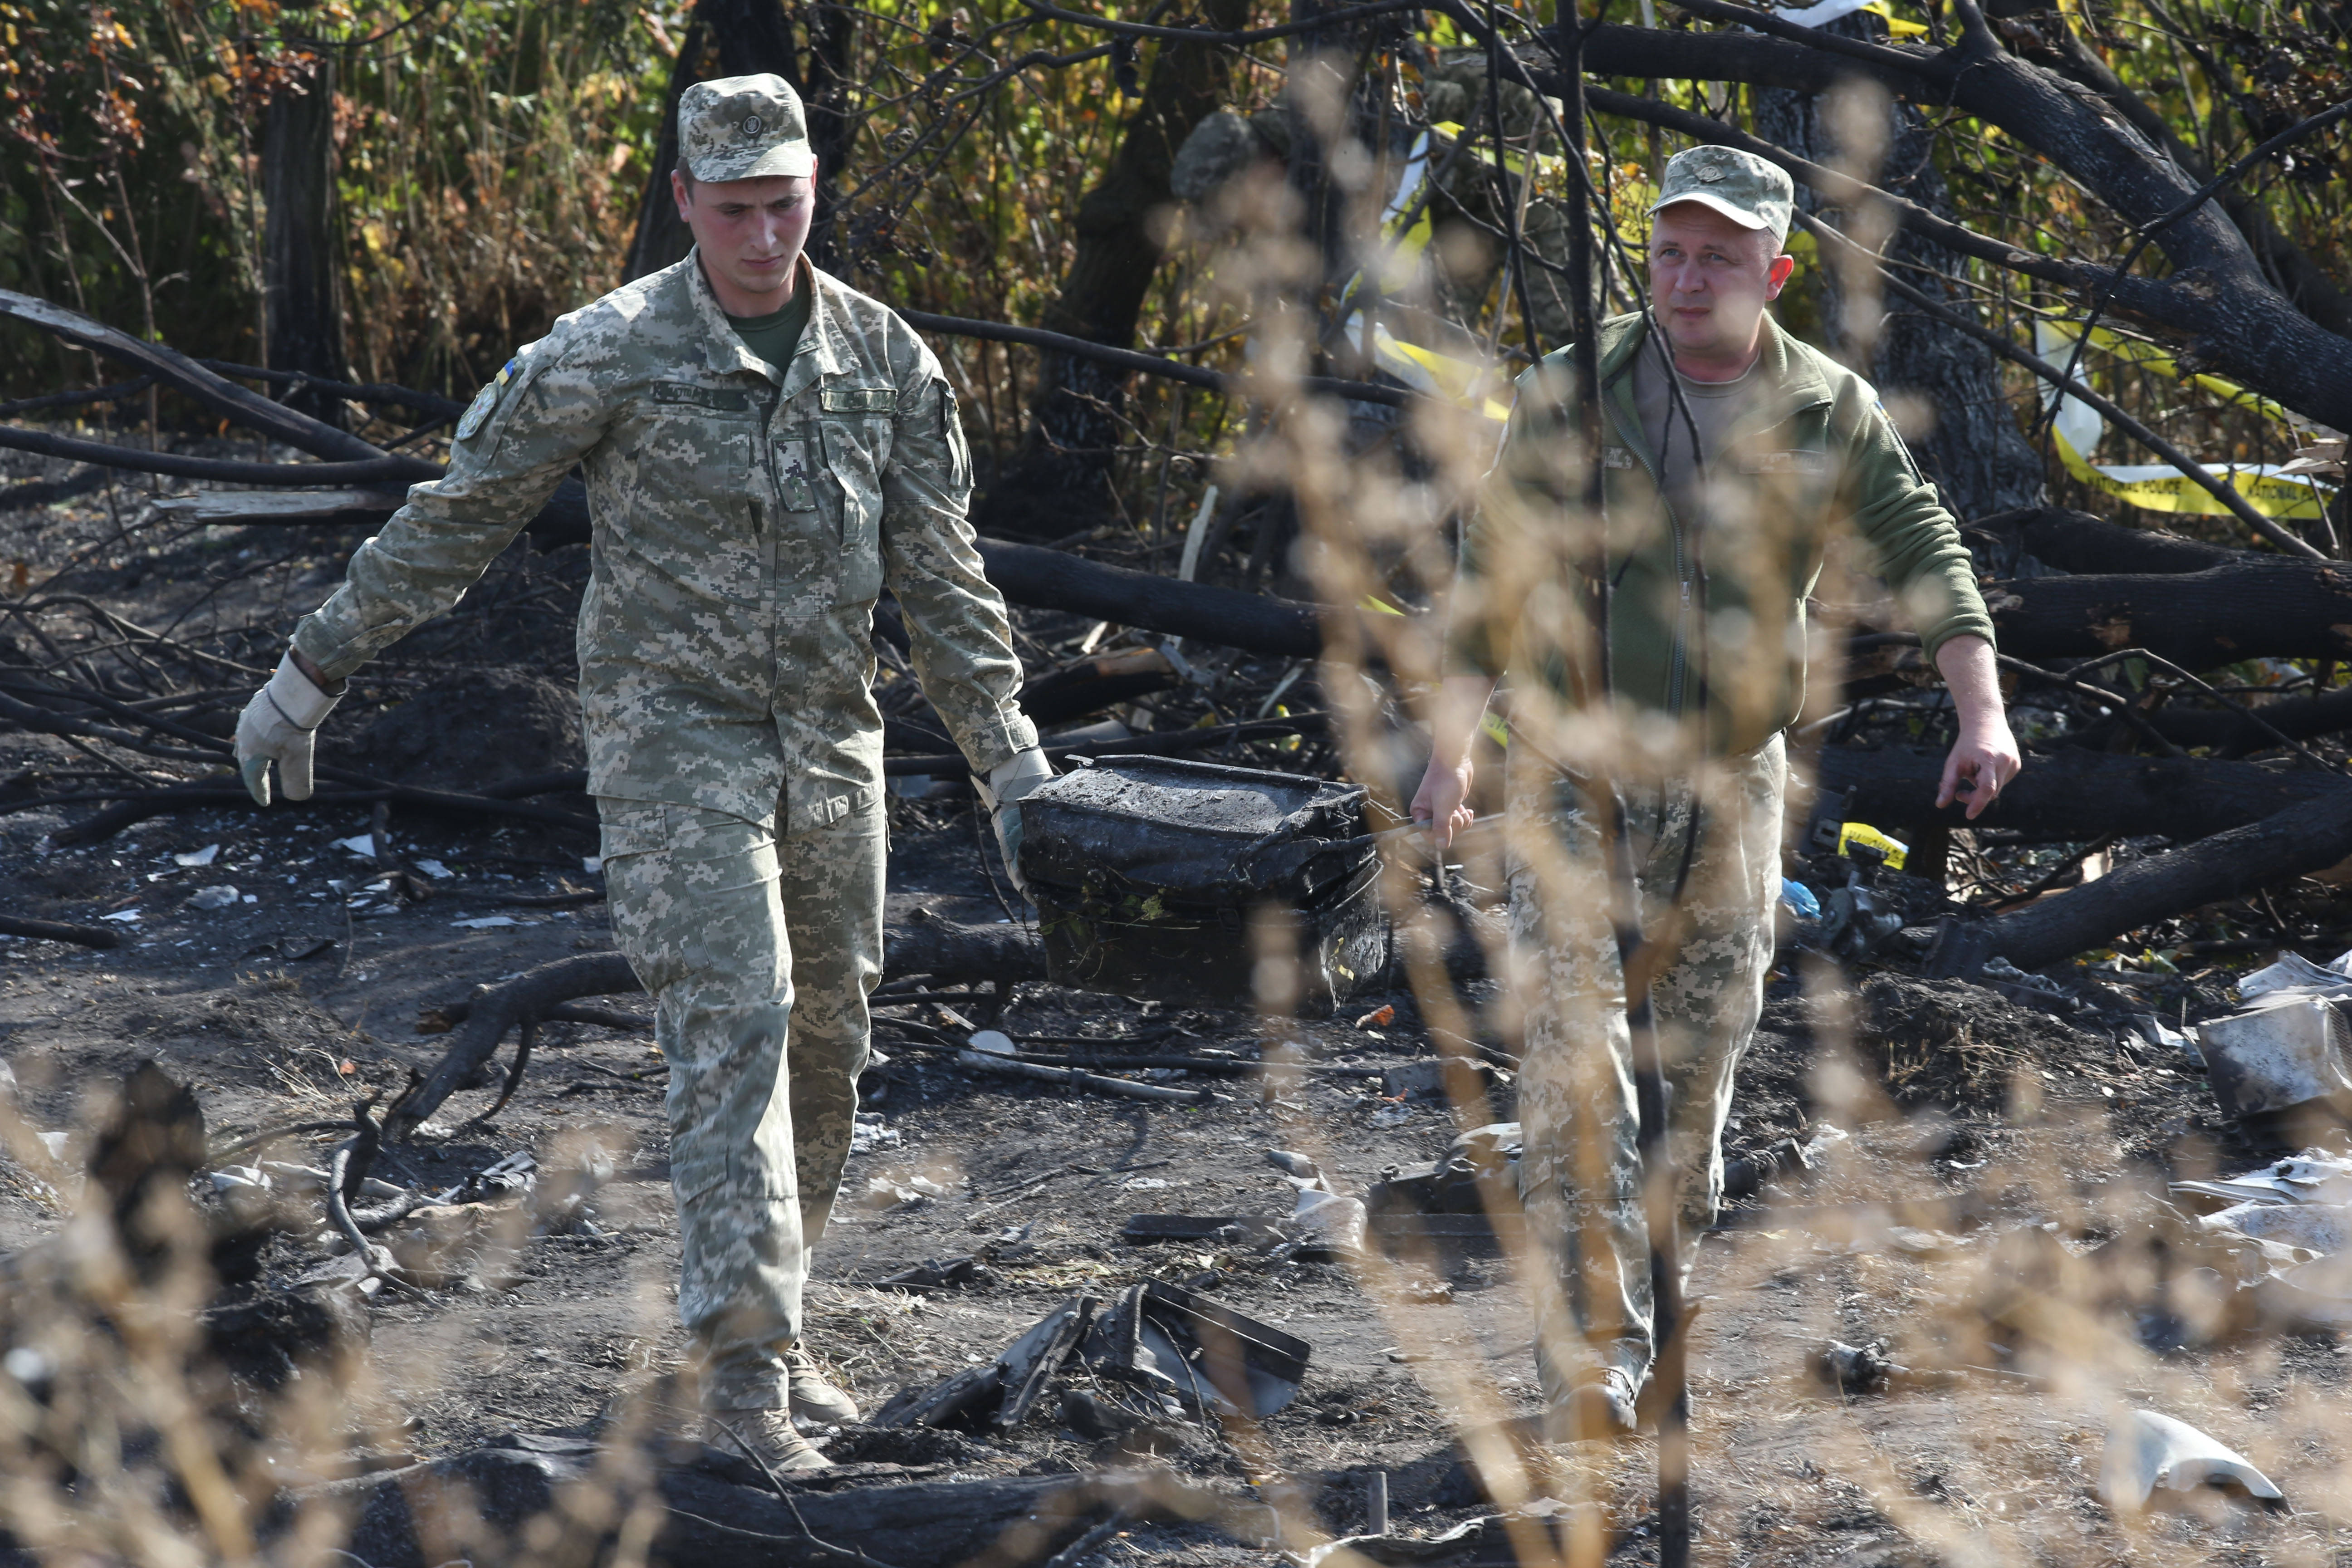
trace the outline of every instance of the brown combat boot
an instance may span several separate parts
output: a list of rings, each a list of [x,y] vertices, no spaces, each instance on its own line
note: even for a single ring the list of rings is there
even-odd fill
[[[785,1351],[790,1409],[793,1415],[818,1425],[843,1425],[858,1421],[860,1411],[850,1396],[818,1372],[814,1360],[797,1342]]]
[[[713,1445],[743,1452],[759,1467],[779,1477],[793,1472],[829,1468],[831,1462],[795,1426],[789,1411],[778,1409],[714,1412],[705,1416]]]

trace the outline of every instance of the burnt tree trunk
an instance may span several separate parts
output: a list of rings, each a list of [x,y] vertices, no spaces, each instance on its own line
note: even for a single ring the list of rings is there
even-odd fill
[[[331,228],[334,68],[332,54],[316,56],[307,78],[273,98],[266,110],[262,151],[263,196],[266,213],[263,271],[268,367],[331,381],[348,381]],[[290,406],[339,428],[344,421],[340,399],[298,388],[284,399]]]
[[[2035,504],[2043,489],[2042,464],[2020,430],[2002,395],[1999,363],[1988,348],[1944,324],[1890,302],[1865,370],[1906,430],[1906,440],[1921,468],[1958,518],[1971,518]],[[1949,220],[1956,217],[1943,176],[1933,160],[1934,132],[1916,107],[1896,102],[1888,113],[1886,156],[1875,184]],[[1824,95],[1769,88],[1756,94],[1756,133],[1818,163],[1836,164],[1840,154],[1826,121]],[[1890,260],[1937,274],[1966,275],[1967,259],[1910,230],[1898,230],[1887,252]],[[1845,298],[1834,268],[1824,267],[1817,279],[1833,341],[1851,345]],[[1974,300],[1915,271],[1907,276],[1948,309],[1974,317]],[[1799,206],[1843,228],[1848,217],[1801,186]],[[1866,37],[1856,16],[1830,24],[1829,32]]]
[[[641,277],[683,259],[692,246],[691,235],[677,213],[669,181],[677,161],[677,111],[684,91],[698,80],[765,72],[783,77],[807,101],[808,94],[797,63],[790,25],[779,0],[699,0],[682,38],[667,94],[652,171],[640,202],[638,220],[625,269],[629,279]],[[828,149],[814,134],[818,114],[813,106],[807,113],[820,160],[820,187],[827,187],[847,143],[839,132],[838,92],[830,77],[826,127],[841,139],[838,149]],[[825,216],[825,202],[821,189],[819,216]]]
[[[816,209],[806,249],[814,264],[837,273],[845,271],[855,248],[839,220],[839,180],[854,142],[857,121],[851,111],[853,50],[858,12],[847,5],[816,5],[806,11],[807,52],[803,73],[793,79],[804,101],[813,149],[817,161]]]
[[[1132,347],[1146,295],[1167,247],[1171,172],[1176,153],[1197,122],[1221,106],[1230,78],[1229,55],[1213,47],[1163,41],[1108,174],[1082,200],[1076,216],[1076,250],[1059,293],[1039,323],[1044,328],[1119,348]],[[1112,457],[1122,440],[1128,373],[1093,362],[1045,353],[1022,450],[1013,466],[996,478],[976,512],[982,531],[1053,539],[1088,526],[1108,511]],[[1233,30],[1247,21],[1246,0],[1205,0],[1199,14],[1211,28]]]

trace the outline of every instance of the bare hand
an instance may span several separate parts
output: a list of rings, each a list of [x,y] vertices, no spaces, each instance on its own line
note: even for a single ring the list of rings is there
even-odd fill
[[[1997,710],[1983,722],[1964,725],[1944,767],[1936,805],[1940,810],[1966,795],[1966,819],[1975,821],[1994,801],[2022,767],[2021,753],[2004,716]]]
[[[1466,756],[1457,767],[1447,769],[1433,757],[1410,806],[1412,823],[1429,829],[1433,844],[1441,850],[1450,846],[1454,837],[1472,824],[1475,815],[1467,799],[1475,773],[1474,763]]]

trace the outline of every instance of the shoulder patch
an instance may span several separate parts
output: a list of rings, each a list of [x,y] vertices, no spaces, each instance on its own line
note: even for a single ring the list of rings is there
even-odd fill
[[[521,362],[519,355],[507,363],[493,379],[480,389],[461,417],[455,432],[455,439],[466,440],[477,434],[494,410]]]

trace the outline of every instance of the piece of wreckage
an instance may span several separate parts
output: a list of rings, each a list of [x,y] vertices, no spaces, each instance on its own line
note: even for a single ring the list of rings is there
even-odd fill
[[[1298,1393],[1312,1352],[1308,1343],[1200,1293],[1153,1279],[1127,1288],[1107,1300],[1082,1291],[1049,1312],[990,1363],[964,1369],[935,1384],[903,1389],[872,1417],[877,1427],[928,1426],[972,1432],[1008,1431],[1028,1419],[1066,1371],[1074,1376],[1052,1407],[1084,1434],[1099,1436],[1115,1453],[1158,1452],[1180,1445],[1187,1425],[1207,1430],[1224,1419],[1259,1419],[1283,1409]]]

